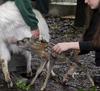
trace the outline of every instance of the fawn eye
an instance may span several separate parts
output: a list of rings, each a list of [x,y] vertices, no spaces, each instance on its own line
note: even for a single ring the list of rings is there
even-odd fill
[[[19,46],[24,44],[23,43],[22,41],[17,41],[17,45]]]

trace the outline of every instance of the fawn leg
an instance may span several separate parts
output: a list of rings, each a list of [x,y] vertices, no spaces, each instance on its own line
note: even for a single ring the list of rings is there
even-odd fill
[[[52,76],[56,76],[55,72],[54,74],[53,67],[51,71]]]
[[[70,77],[74,77],[74,74],[76,70],[77,66],[79,66],[80,65],[79,60],[79,55],[78,57],[79,51],[80,50],[74,50],[73,52],[73,56],[72,56],[75,62],[72,63],[67,73],[64,75],[63,82],[67,82],[68,81]]]
[[[70,77],[72,77],[74,73],[76,70],[77,64],[76,63],[72,63],[72,64],[69,69],[67,73],[64,75],[63,82],[64,82],[68,81]]]
[[[42,87],[41,86],[41,91],[43,91],[46,87],[48,80],[50,76],[51,71],[52,71],[55,60],[51,60],[50,57],[51,59],[51,55],[48,56],[48,61],[46,67],[47,65],[47,73],[45,81]]]
[[[44,67],[47,62],[48,61],[44,61],[42,62],[41,63],[41,64],[37,71],[35,76],[32,80],[30,84],[31,85],[33,85],[35,81],[38,76],[42,71]]]
[[[43,91],[46,87],[49,77],[51,72],[50,61],[48,61],[47,65],[48,65],[47,69],[47,73],[45,81],[42,87],[41,86],[41,91]]]

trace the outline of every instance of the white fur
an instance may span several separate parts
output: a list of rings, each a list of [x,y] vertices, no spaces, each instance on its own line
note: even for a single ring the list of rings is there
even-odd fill
[[[31,27],[27,26],[17,8],[14,2],[10,1],[9,1],[4,4],[0,6],[0,36],[4,39],[8,38],[10,36],[14,36],[16,39],[21,40],[26,37],[31,37],[32,35],[30,29],[30,28]],[[50,38],[49,31],[49,29],[45,20],[40,13],[40,12],[34,9],[33,10],[34,14],[35,12],[36,18],[37,18],[39,22],[38,25],[40,32],[40,38],[38,39],[42,40],[43,39],[47,41],[48,43]]]
[[[50,38],[48,25],[47,24],[45,20],[39,11],[38,11],[34,9],[33,10],[34,14],[35,12],[36,17],[39,21],[38,25],[40,32],[40,34],[39,39],[42,40],[42,39],[47,41],[48,43],[50,39]]]
[[[13,53],[17,53],[21,52],[24,56],[25,54],[26,59],[29,60],[28,65],[27,64],[28,71],[31,71],[31,53],[20,48],[16,45],[7,43],[6,41],[9,39],[7,38],[14,37],[18,40],[21,40],[25,38],[31,38],[32,36],[32,34],[30,28],[24,21],[18,9],[13,1],[7,1],[7,2],[1,5],[0,8],[0,60],[8,61],[11,60],[10,51],[13,51]],[[33,11],[36,15],[37,18],[39,22],[38,25],[40,32],[40,34],[39,39],[42,40],[42,39],[47,41],[48,43],[50,38],[49,31],[49,29],[44,18],[42,16],[37,10],[33,9]],[[8,72],[4,72],[5,78],[7,75],[6,73]]]
[[[32,36],[29,26],[26,25],[23,19],[16,6],[15,7],[15,3],[11,1],[9,1],[4,4],[0,6],[0,38],[4,39],[5,40],[9,37],[14,36],[17,40],[21,40],[26,37],[30,37],[29,38]]]
[[[0,6],[0,38],[2,41],[6,41],[9,37],[15,37],[17,40],[21,40],[25,38],[31,38],[32,36],[30,28],[24,21],[21,15],[14,2],[12,1],[7,1],[6,3]],[[34,9],[33,8],[33,12],[36,14],[36,18],[37,18],[39,22],[38,25],[40,31],[40,35],[39,39],[41,40],[43,39],[47,41],[48,43],[50,38],[49,31],[49,29],[47,25],[45,20],[40,13],[40,12]],[[14,48],[12,49],[19,50],[15,48]],[[2,53],[1,51],[0,49],[0,53]],[[6,53],[2,54],[5,55],[5,54]],[[1,40],[0,43],[1,45]],[[5,50],[7,49],[6,47]]]
[[[11,59],[9,50],[5,42],[1,40],[0,41],[0,59],[6,60],[9,61]]]

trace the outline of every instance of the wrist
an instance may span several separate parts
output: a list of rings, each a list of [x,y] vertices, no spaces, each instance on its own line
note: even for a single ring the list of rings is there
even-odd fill
[[[79,44],[79,42],[70,42],[69,45],[70,49],[80,49]]]

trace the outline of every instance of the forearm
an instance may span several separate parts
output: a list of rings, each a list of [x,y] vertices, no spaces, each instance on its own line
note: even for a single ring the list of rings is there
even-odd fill
[[[66,45],[69,46],[69,49],[76,49],[80,50],[79,42],[70,42],[69,45],[68,44]]]
[[[91,51],[96,50],[100,50],[100,48],[97,48],[93,47],[93,45],[91,41],[83,41],[79,42],[72,42],[66,43],[66,46],[70,47],[67,49],[75,49],[80,50],[80,53],[78,54],[86,54],[90,52]]]

